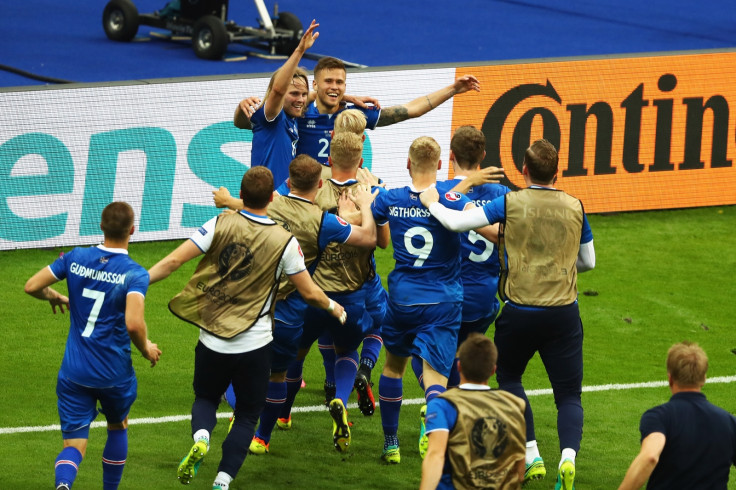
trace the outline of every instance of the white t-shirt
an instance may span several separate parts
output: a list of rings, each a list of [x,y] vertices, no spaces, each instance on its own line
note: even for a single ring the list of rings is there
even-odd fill
[[[199,340],[208,348],[216,352],[230,354],[249,352],[265,346],[272,341],[272,319],[270,314],[261,316],[251,328],[229,339],[225,339],[217,337],[204,330],[200,329]],[[282,272],[290,276],[306,270],[302,252],[296,239],[292,237],[287,246],[279,264],[277,272],[277,278]],[[213,218],[206,223],[189,238],[205,253],[210,249],[214,233],[217,218]],[[249,213],[245,211],[239,211],[251,220],[266,224],[274,224],[270,218]],[[269,310],[276,290],[264,305],[261,313]]]

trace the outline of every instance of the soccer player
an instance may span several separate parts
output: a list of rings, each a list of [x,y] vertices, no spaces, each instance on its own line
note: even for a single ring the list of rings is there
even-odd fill
[[[669,350],[666,363],[668,381],[672,396],[668,402],[646,411],[640,421],[641,443],[640,452],[632,462],[618,490],[640,489],[647,481],[647,489],[700,488],[727,488],[731,466],[736,464],[736,417],[725,410],[710,403],[702,392],[708,367],[708,356],[696,343],[684,342],[673,345]]]
[[[336,390],[336,395],[329,405],[330,414],[333,420],[333,443],[338,451],[348,450],[351,440],[345,405],[353,387],[358,365],[357,349],[372,324],[370,316],[366,313],[364,285],[371,271],[372,249],[358,248],[345,244],[331,243],[325,250],[314,273],[314,281],[333,298],[340,301],[348,312],[349,321],[342,327],[313,308],[308,308],[304,322],[304,332],[297,361],[287,374],[288,379],[300,378],[303,361],[311,345],[324,331],[328,331],[333,339],[336,355],[334,367]],[[339,204],[339,196],[346,192],[353,192],[355,187],[362,186],[355,178],[362,159],[362,140],[360,136],[347,132],[334,136],[330,158],[334,176],[326,182],[317,195],[315,201],[323,210],[336,212]],[[378,236],[378,245],[384,247],[388,243],[386,234]],[[289,411],[294,398],[288,400],[281,418]]]
[[[577,299],[577,274],[595,267],[595,254],[592,234],[581,201],[554,187],[558,170],[558,154],[553,145],[545,140],[537,140],[526,150],[522,172],[528,187],[495,199],[481,208],[460,212],[448,209],[437,201],[437,193],[430,189],[421,196],[422,202],[446,228],[456,231],[463,231],[494,223],[500,223],[499,240],[499,254],[502,262],[499,292],[505,305],[495,325],[495,340],[499,353],[497,377],[500,388],[519,396],[526,402],[525,416],[527,427],[527,479],[543,477],[547,470],[530,475],[530,469],[544,465],[537,447],[532,411],[522,384],[522,376],[531,357],[539,351],[551,383],[558,412],[558,431],[561,453],[557,474],[556,488],[572,489],[575,476],[575,459],[582,438],[583,412],[581,401],[583,366],[582,348],[583,332]]]
[[[321,59],[315,67],[313,84],[315,100],[307,106],[305,116],[298,119],[299,133],[296,150],[298,154],[307,153],[325,166],[330,152],[331,132],[334,128],[335,115],[346,109],[357,109],[364,113],[369,129],[391,125],[424,115],[456,95],[472,90],[480,91],[480,84],[474,75],[465,75],[457,79],[453,84],[403,104],[393,106],[383,109],[378,108],[374,99],[367,97],[345,96],[346,78],[345,64],[335,58],[326,57]],[[235,126],[241,129],[250,129],[253,122],[254,139],[253,144],[256,147],[255,134],[257,121],[248,121],[252,116],[257,99],[251,97],[241,100],[236,111],[234,121]],[[374,107],[364,107],[365,102],[373,102]],[[281,181],[275,180],[278,188]],[[355,105],[344,105],[344,101]]]
[[[461,279],[463,286],[462,322],[458,337],[458,347],[471,332],[485,333],[496,318],[500,305],[496,295],[499,273],[498,250],[494,243],[472,230],[462,234],[461,243],[462,252],[461,271]],[[479,207],[497,197],[510,192],[508,187],[495,183],[473,185],[469,184],[478,177],[479,166],[485,156],[485,135],[473,126],[460,126],[455,132],[451,140],[450,162],[456,178],[446,181],[454,186],[454,190],[463,193]],[[457,386],[460,377],[454,364],[448,382],[448,387]],[[412,366],[416,374],[421,378],[422,366],[421,360],[412,359]]]
[[[394,465],[400,461],[398,426],[403,390],[402,379],[410,357],[417,356],[423,360],[426,401],[444,392],[454,357],[461,318],[462,288],[460,280],[460,235],[447,230],[422,207],[419,201],[419,192],[436,185],[436,173],[440,166],[440,147],[432,137],[421,137],[414,140],[409,150],[408,165],[412,185],[379,193],[373,204],[374,216],[379,227],[388,224],[394,251],[395,267],[388,277],[389,289],[388,309],[382,328],[386,357],[379,383],[379,395],[384,438],[383,460]],[[443,202],[456,209],[462,209],[473,204],[459,193],[453,192],[446,185],[441,189]]]
[[[285,196],[276,196],[268,208],[268,216],[291,232],[302,247],[305,264],[310,273],[316,268],[319,258],[329,242],[344,243],[353,246],[373,249],[376,244],[376,229],[370,208],[374,196],[360,186],[354,194],[342,195],[341,199],[354,199],[362,211],[362,224],[353,226],[335,215],[322,210],[313,202],[322,184],[321,176],[322,166],[308,155],[299,155],[290,163],[290,193]],[[284,278],[281,282],[276,298],[274,317],[275,322],[274,329],[273,356],[265,407],[260,416],[260,423],[248,450],[255,455],[269,453],[271,434],[275,424],[284,429],[290,428],[291,422],[289,418],[276,422],[287,397],[286,370],[296,358],[302,331],[304,315],[307,305],[292,285]],[[243,203],[239,201],[237,209],[242,209]],[[228,398],[234,408],[235,403]]]
[[[252,125],[253,137],[251,159],[251,166],[265,166],[271,170],[277,186],[288,177],[288,165],[297,154],[296,148],[299,137],[299,131],[297,127],[297,118],[302,115],[309,91],[307,73],[297,66],[305,51],[313,45],[320,34],[314,30],[319,26],[314,20],[304,33],[300,43],[281,68],[272,75],[262,104],[254,110],[247,98],[236,108],[234,119],[236,127],[245,123],[241,121],[248,121],[248,125]]]
[[[225,389],[232,383],[236,399],[232,428],[222,444],[222,455],[213,489],[226,490],[242,465],[254,433],[255,424],[264,406],[269,378],[273,323],[271,306],[281,274],[286,274],[307,303],[324,310],[339,323],[345,322],[345,312],[342,306],[330,299],[315,285],[306,269],[299,244],[290,233],[266,216],[268,206],[273,196],[273,176],[266,167],[253,167],[243,175],[240,194],[245,207],[242,211],[213,218],[196,231],[192,237],[151,268],[149,272],[151,283],[164,279],[186,262],[200,255],[205,254],[184,290],[170,301],[169,308],[176,316],[200,328],[199,341],[195,350],[194,375],[193,385],[195,394],[191,424],[194,444],[177,469],[179,481],[186,485],[195,476],[198,468],[209,449],[211,435],[217,421],[216,412]]]
[[[422,466],[421,489],[488,488],[520,488],[524,477],[525,463],[525,438],[524,401],[505,391],[491,390],[488,383],[496,368],[497,350],[492,341],[481,333],[471,332],[458,350],[458,362],[461,383],[458,388],[450,389],[430,402],[427,411],[428,450]]]
[[[70,327],[64,355],[57,382],[58,408],[64,447],[55,460],[55,486],[57,490],[69,490],[73,484],[86,450],[91,422],[96,418],[98,401],[107,422],[107,439],[102,457],[104,490],[116,489],[120,483],[128,451],[128,414],[137,394],[137,382],[131,359],[131,341],[152,366],[156,366],[161,354],[159,347],[148,339],[144,313],[144,301],[149,281],[147,271],[128,256],[128,242],[135,230],[133,209],[126,202],[113,202],[103,209],[100,226],[104,235],[103,245],[86,248],[75,248],[35,274],[25,284],[25,292],[34,297],[49,302],[55,314],[57,307],[62,314],[67,307],[70,313]],[[48,286],[67,279],[68,298]]]

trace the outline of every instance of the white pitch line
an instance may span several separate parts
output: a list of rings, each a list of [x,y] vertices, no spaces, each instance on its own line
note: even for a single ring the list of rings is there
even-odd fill
[[[612,384],[588,386],[583,387],[582,392],[595,392],[625,390],[645,388],[659,388],[669,386],[666,381],[647,382],[626,384]],[[191,419],[191,415],[175,415],[173,416],[138,418],[129,420],[129,425],[142,425],[166,423],[186,421]],[[56,425],[0,428],[0,435],[34,432],[60,431],[60,425]],[[308,406],[292,407],[292,413],[306,413],[326,411],[327,407],[323,405]],[[707,379],[707,384],[730,383],[736,382],[736,376],[720,376]],[[552,395],[552,389],[526,390],[527,396],[531,397],[535,396]],[[426,403],[424,398],[415,398],[402,400],[402,405],[418,405]],[[91,423],[91,428],[106,427],[106,422],[101,421]],[[217,418],[229,418],[232,413],[218,412]],[[350,403],[347,408],[357,408],[357,403]],[[378,401],[375,406],[379,406]]]

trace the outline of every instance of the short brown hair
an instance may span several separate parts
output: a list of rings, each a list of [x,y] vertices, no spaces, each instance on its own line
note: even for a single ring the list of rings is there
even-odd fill
[[[309,191],[317,187],[320,179],[323,166],[313,158],[305,154],[300,154],[289,164],[289,176],[290,188],[303,191]]]
[[[454,155],[455,161],[462,169],[471,170],[480,164],[485,151],[486,140],[483,132],[470,125],[458,127],[451,140],[450,148]]]
[[[346,72],[346,68],[344,62],[336,58],[332,57],[322,57],[315,66],[313,71],[315,78],[319,72],[326,69],[340,69]]]
[[[366,117],[364,113],[356,109],[347,109],[342,111],[336,116],[334,124],[334,133],[337,134],[343,132],[350,132],[358,135],[362,137],[366,127],[367,123]]]
[[[266,207],[270,201],[274,190],[274,184],[272,172],[268,168],[261,166],[257,166],[249,169],[244,175],[241,182],[241,197],[245,207],[253,209],[262,209]]]
[[[416,168],[424,171],[437,170],[437,165],[439,161],[441,150],[439,145],[434,138],[427,136],[422,136],[414,140],[411,145],[409,151],[409,157],[412,164],[412,168]]]
[[[134,224],[134,212],[132,208],[128,203],[121,201],[109,203],[104,209],[101,216],[101,227],[105,237],[115,240],[120,240],[125,239],[130,235],[130,231]]]
[[[672,379],[678,386],[689,388],[700,387],[704,385],[708,368],[708,358],[705,352],[698,344],[686,341],[674,345],[668,350],[667,361],[667,372],[671,375]]]
[[[363,142],[362,137],[350,132],[344,132],[335,134],[331,141],[330,150],[331,161],[333,166],[345,170],[352,169],[353,167],[357,168],[360,163],[363,149]]]
[[[479,332],[474,332],[469,334],[467,338],[460,346],[458,350],[458,356],[463,376],[470,382],[481,384],[487,384],[489,379],[492,375],[496,364],[498,354],[496,346],[489,338]]]
[[[541,184],[546,184],[552,181],[556,174],[558,169],[558,152],[550,142],[545,139],[538,139],[525,151],[524,163],[527,167],[532,181]]]

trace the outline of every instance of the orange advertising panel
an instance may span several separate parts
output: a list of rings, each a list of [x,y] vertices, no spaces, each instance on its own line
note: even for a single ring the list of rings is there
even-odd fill
[[[736,58],[736,52],[568,61],[458,68],[457,76],[472,72],[480,80],[482,91],[454,98],[453,131],[459,126],[469,124],[482,129],[486,137],[486,157],[483,165],[503,166],[512,186],[526,187],[521,172],[524,150],[536,139],[544,137],[558,148],[560,157],[557,187],[581,199],[589,213],[736,204]]]

